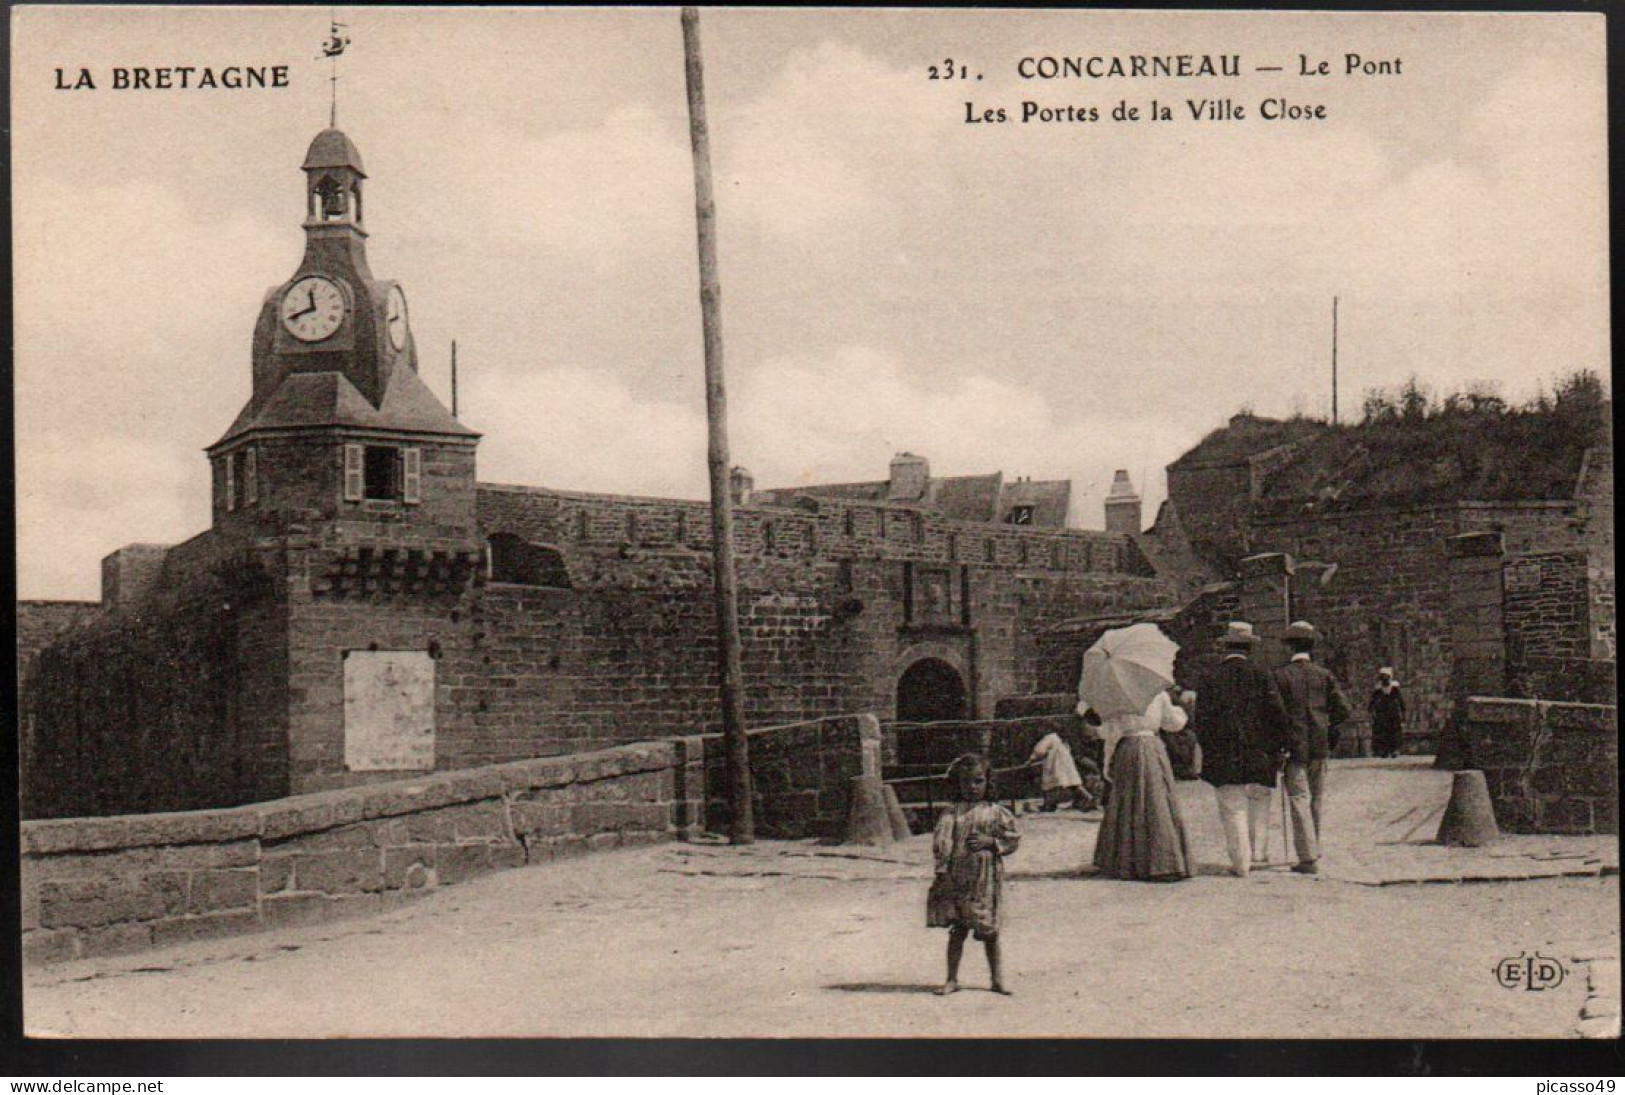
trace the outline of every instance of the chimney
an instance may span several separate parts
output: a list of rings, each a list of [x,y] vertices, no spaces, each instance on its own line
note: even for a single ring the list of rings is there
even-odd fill
[[[742,466],[736,466],[731,469],[729,482],[731,500],[734,505],[746,505],[750,504],[754,488],[754,480],[752,474]]]
[[[1119,469],[1115,472],[1114,479],[1104,504],[1106,532],[1138,535],[1142,530],[1141,498],[1134,489],[1126,470]]]
[[[887,501],[900,502],[916,502],[925,499],[929,478],[929,464],[926,458],[902,451],[891,460]]]

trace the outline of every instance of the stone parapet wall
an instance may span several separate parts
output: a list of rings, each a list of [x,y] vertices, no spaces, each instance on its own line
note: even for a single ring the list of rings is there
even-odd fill
[[[747,734],[753,792],[755,834],[766,839],[841,838],[848,820],[852,779],[881,774],[881,725],[873,715],[859,714],[752,730]],[[684,803],[696,813],[683,821],[692,828],[725,832],[731,816],[726,798],[725,740],[719,733],[677,739],[685,772],[684,786],[703,788],[701,799]]]
[[[19,600],[16,607],[16,636],[18,669],[20,674],[25,673],[40,650],[56,641],[74,628],[93,622],[101,617],[104,608],[99,602]]]
[[[1508,657],[1514,664],[1528,658],[1584,659],[1591,656],[1592,640],[1590,621],[1591,595],[1589,590],[1590,568],[1588,554],[1583,548],[1556,552],[1525,553],[1506,558],[1502,565],[1503,617]]]
[[[745,505],[735,509],[734,540],[742,568],[755,559],[829,559],[855,556],[944,563],[959,562],[1152,576],[1131,536],[1094,530],[1031,527],[956,520],[926,507],[820,497],[798,499],[793,505]],[[479,484],[480,524],[485,533],[508,532],[537,543],[558,547],[709,552],[711,535],[707,503],[570,492],[495,484]]]
[[[1463,724],[1467,766],[1484,770],[1500,828],[1514,833],[1618,833],[1618,770],[1617,707],[1613,705],[1566,703],[1521,699],[1469,697]]]
[[[722,741],[718,735],[629,744],[583,754],[528,760],[305,795],[230,809],[31,821],[22,825],[22,926],[25,958],[33,963],[79,958],[383,911],[425,893],[484,873],[593,851],[661,841],[725,826]],[[751,732],[752,770],[760,835],[781,838],[836,835],[845,819],[853,776],[878,773],[879,727],[874,717],[859,715]]]
[[[977,753],[987,757],[996,769],[1023,766],[1038,740],[1050,733],[1059,733],[1077,757],[1100,761],[1100,739],[1093,729],[1074,713],[986,720],[921,723],[887,723],[882,728],[882,757],[889,777],[941,776],[956,758],[965,753]]]

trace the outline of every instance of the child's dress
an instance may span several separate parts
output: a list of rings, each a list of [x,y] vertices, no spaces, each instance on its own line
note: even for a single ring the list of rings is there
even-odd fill
[[[1014,853],[1019,842],[1014,815],[999,804],[984,802],[958,802],[942,813],[935,828],[933,847],[939,878],[946,867],[945,900],[928,902],[928,927],[968,927],[979,941],[997,935],[1000,929],[1003,879],[1002,857]],[[997,847],[974,852],[965,845],[973,834],[991,836]]]

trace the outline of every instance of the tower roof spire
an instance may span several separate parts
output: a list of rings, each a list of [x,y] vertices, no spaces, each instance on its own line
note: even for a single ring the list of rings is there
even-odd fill
[[[336,21],[336,11],[330,8],[330,32],[322,47],[324,57],[331,61],[330,80],[330,112],[329,127],[336,127],[337,59],[350,43],[349,35],[342,33],[348,26]]]
[[[306,171],[340,168],[347,169],[362,177],[366,177],[359,151],[353,141],[344,133],[335,127],[330,127],[321,131],[312,141],[301,167]]]

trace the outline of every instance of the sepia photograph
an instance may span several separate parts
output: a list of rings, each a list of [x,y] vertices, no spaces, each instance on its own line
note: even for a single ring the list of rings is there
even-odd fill
[[[44,6],[9,9],[20,931],[23,1032],[29,1039],[871,1039],[1618,1040],[1621,1012],[1606,17],[1580,12]]]

